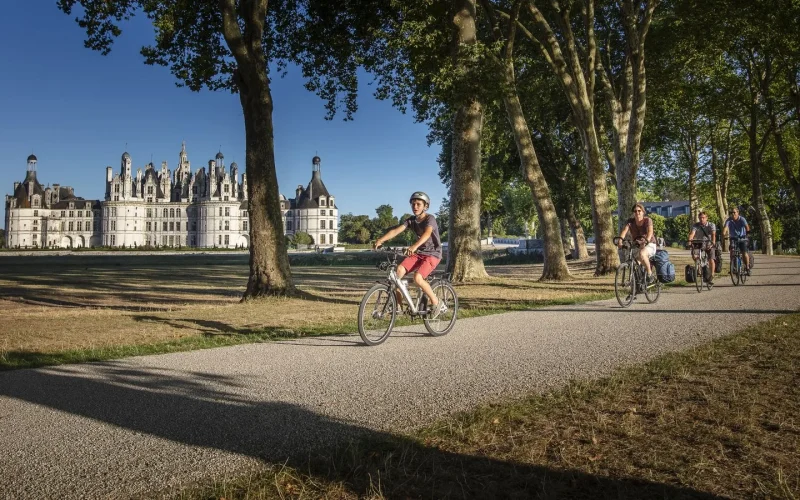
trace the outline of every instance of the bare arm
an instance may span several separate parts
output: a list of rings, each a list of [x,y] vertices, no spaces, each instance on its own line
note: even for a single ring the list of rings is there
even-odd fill
[[[423,233],[416,242],[412,245],[408,249],[410,253],[415,253],[419,247],[423,245],[431,236],[433,229],[430,225],[424,229]]]
[[[381,237],[376,240],[374,247],[376,249],[380,248],[384,242],[390,240],[401,233],[406,229],[405,225],[401,224],[391,229]]]

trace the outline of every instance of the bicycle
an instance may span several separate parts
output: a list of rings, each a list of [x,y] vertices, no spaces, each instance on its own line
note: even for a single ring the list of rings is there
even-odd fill
[[[747,238],[731,237],[730,240],[730,250],[731,254],[730,263],[730,274],[731,280],[734,286],[738,286],[740,284],[745,284],[748,276],[749,270],[745,270],[741,253],[738,243],[743,240],[747,241]]]
[[[406,277],[399,279],[395,271],[402,251],[398,249],[385,248],[382,252],[386,258],[377,264],[378,269],[387,273],[386,278],[379,281],[368,290],[361,301],[359,309],[358,328],[362,340],[369,346],[379,345],[387,339],[394,327],[398,312],[407,315],[412,320],[421,319],[428,333],[433,336],[443,336],[450,332],[455,325],[458,309],[458,297],[450,282],[450,275],[446,273],[432,273],[426,278],[439,301],[445,305],[445,309],[434,319],[428,309],[428,296],[417,286],[416,299],[413,299],[406,283]],[[405,303],[405,307],[397,302],[396,291],[400,293]]]
[[[695,263],[695,268],[694,272],[695,276],[695,285],[698,293],[701,293],[704,283],[709,292],[713,287],[713,282],[707,281],[705,278],[705,269],[710,269],[708,266],[708,257],[707,253],[704,249],[704,246],[708,243],[707,240],[699,239],[694,239],[689,241],[689,243],[691,250],[691,256]]]
[[[616,299],[622,308],[627,307],[631,305],[635,299],[638,293],[644,292],[646,298],[649,303],[654,303],[659,299],[662,287],[662,283],[657,280],[652,283],[646,283],[646,270],[644,264],[636,261],[635,257],[638,252],[638,247],[634,246],[629,240],[622,240],[618,237],[614,237],[613,241],[615,245],[619,246],[620,241],[622,241],[622,248],[627,251],[624,259],[616,271],[614,286]],[[652,262],[651,263],[651,272],[655,272]]]

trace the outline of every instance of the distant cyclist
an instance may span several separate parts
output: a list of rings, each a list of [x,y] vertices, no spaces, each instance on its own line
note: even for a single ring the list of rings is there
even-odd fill
[[[633,216],[628,219],[619,236],[620,238],[619,246],[621,246],[624,238],[630,232],[632,241],[639,247],[639,253],[637,260],[645,266],[647,275],[647,282],[652,284],[655,280],[655,274],[651,269],[650,258],[654,256],[657,249],[652,220],[645,216],[645,210],[642,204],[638,203],[634,205],[632,210]]]
[[[694,224],[688,238],[690,242],[696,235],[698,240],[702,234],[703,247],[700,251],[705,251],[708,256],[708,260],[710,269],[710,279],[706,281],[710,284],[713,284],[713,279],[715,271],[715,257],[716,235],[716,227],[712,222],[708,221],[708,214],[704,211],[699,212],[699,222]]]
[[[376,240],[374,247],[376,249],[380,248],[384,242],[390,240],[408,228],[412,228],[418,239],[406,251],[407,257],[397,266],[396,275],[401,279],[409,272],[416,271],[414,282],[421,288],[428,298],[431,305],[431,318],[434,319],[447,309],[444,303],[440,304],[430,285],[426,280],[427,276],[434,270],[441,260],[442,256],[442,249],[437,221],[433,215],[427,213],[430,203],[430,199],[426,193],[418,191],[413,193],[409,199],[413,215]]]
[[[739,209],[736,206],[729,211],[729,218],[725,221],[723,229],[723,235],[732,239],[738,238],[737,244],[741,255],[744,260],[745,266],[745,272],[749,275],[750,271],[748,247],[747,240],[747,234],[750,230],[749,226],[745,218],[739,214]]]

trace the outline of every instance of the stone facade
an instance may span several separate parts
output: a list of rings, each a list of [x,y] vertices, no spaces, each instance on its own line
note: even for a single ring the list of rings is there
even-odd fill
[[[180,149],[178,167],[171,173],[165,161],[157,171],[152,163],[132,174],[132,157],[127,152],[122,155],[119,173],[114,174],[112,167],[106,167],[105,200],[87,200],[75,196],[72,188],[59,186],[43,188],[36,177],[36,156],[30,155],[25,182],[14,184],[14,194],[6,196],[6,244],[11,248],[52,247],[61,248],[106,246],[127,248],[144,246],[241,248],[249,246],[249,226],[246,173],[240,176],[235,162],[226,169],[221,151],[205,166],[192,175],[185,144]],[[307,187],[298,186],[295,199],[280,198],[285,235],[303,231],[311,235],[316,245],[331,246],[337,243],[338,211],[334,197],[330,195],[321,180],[320,159],[316,155],[312,161],[312,178]]]

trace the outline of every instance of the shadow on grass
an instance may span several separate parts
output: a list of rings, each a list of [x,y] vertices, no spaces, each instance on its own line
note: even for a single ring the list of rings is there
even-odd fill
[[[192,464],[180,464],[154,440],[143,441],[135,436],[140,433],[181,444],[253,457],[267,464],[286,465],[332,482],[342,482],[347,489],[363,496],[372,492],[377,478],[385,498],[425,497],[430,498],[717,498],[692,489],[629,478],[610,478],[572,470],[558,470],[540,466],[446,452],[405,437],[375,431],[283,401],[257,401],[243,394],[236,379],[199,372],[177,373],[170,370],[137,368],[110,363],[93,367],[91,374],[65,369],[8,372],[0,374],[0,395],[112,426],[97,427],[78,442],[62,444],[82,450],[76,456],[95,458],[78,464],[47,463],[47,455],[27,454],[19,456],[14,478],[0,475],[0,488],[11,494],[72,496],[78,493],[68,475],[75,469],[86,467],[99,473],[81,480],[79,488],[99,496],[124,496],[121,472],[114,469],[114,455],[132,452],[123,445],[127,439],[136,440],[141,470],[124,470],[125,478],[147,478],[144,488],[161,488],[173,474],[186,474]],[[119,448],[105,448],[105,455],[83,453],[83,448],[103,443],[114,428],[133,432],[116,438],[121,440]],[[57,440],[62,428],[35,430],[39,433],[52,433]],[[20,433],[18,439],[26,439],[27,433]]]

